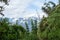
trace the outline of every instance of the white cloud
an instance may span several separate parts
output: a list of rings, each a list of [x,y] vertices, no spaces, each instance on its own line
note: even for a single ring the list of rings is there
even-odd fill
[[[24,17],[27,18],[31,16],[36,16],[37,18],[36,9],[38,10],[39,13],[41,18],[44,13],[41,11],[41,8],[43,4],[40,0],[10,0],[9,5],[8,6],[5,6],[5,11],[3,12],[5,14],[5,17],[16,18],[16,19],[20,17]],[[35,9],[35,8],[37,8]]]
[[[11,15],[12,17],[17,16],[18,17],[18,16],[21,16],[22,11],[24,11],[24,9],[27,7],[28,4],[31,0],[28,1],[28,0],[10,0],[10,2],[9,2],[9,6],[5,6],[5,10],[4,13],[7,17],[10,17]],[[7,16],[8,14],[9,16]],[[13,15],[13,16],[12,16]]]

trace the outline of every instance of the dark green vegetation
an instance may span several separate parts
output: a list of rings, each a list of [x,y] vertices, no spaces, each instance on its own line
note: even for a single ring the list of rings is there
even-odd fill
[[[32,19],[31,23],[32,27],[32,31],[30,33],[27,22],[25,23],[26,25],[26,29],[24,28],[20,25],[16,24],[12,24],[10,23],[8,18],[0,18],[0,40],[37,40],[38,39],[37,34],[37,21],[35,19],[34,24]]]
[[[7,18],[0,18],[0,40],[60,40],[60,0],[59,0],[59,4],[57,5],[55,5],[56,4],[50,1],[49,2],[44,4],[46,7],[42,7],[42,10],[47,13],[45,14],[48,14],[48,17],[44,17],[44,15],[40,23],[39,24],[38,26],[37,23],[38,25],[37,20],[33,21],[32,19],[31,21],[32,29],[33,30],[29,31],[29,27],[27,23],[28,22],[25,22],[26,28],[26,29],[22,27],[22,26],[17,24],[17,23],[12,25],[9,21],[9,19]],[[53,5],[52,8],[50,4],[51,4]],[[4,2],[5,2],[5,1],[4,0]]]

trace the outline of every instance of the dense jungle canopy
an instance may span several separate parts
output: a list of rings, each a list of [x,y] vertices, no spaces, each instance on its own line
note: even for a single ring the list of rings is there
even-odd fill
[[[43,15],[43,17],[39,23],[38,25],[37,20],[34,20],[34,22],[31,18],[31,23],[32,27],[31,25],[32,29],[33,30],[29,31],[29,27],[27,22],[25,22],[26,28],[26,30],[23,26],[19,25],[18,25],[17,21],[15,24],[12,24],[10,23],[8,18],[0,18],[0,40],[60,40],[60,0],[59,0],[59,4],[56,5],[54,2],[48,1],[50,2],[43,4],[46,6],[44,7],[43,5],[42,9],[44,13],[45,12],[47,15],[48,13],[48,17],[44,17]],[[0,0],[2,3],[2,1],[6,4],[8,4],[8,1],[6,0]],[[51,6],[52,4],[53,6],[51,8]],[[50,5],[50,4],[51,4],[51,5]]]

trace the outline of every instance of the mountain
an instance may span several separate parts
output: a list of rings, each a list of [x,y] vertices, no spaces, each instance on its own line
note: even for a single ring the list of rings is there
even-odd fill
[[[26,19],[24,18],[19,18],[18,20],[18,24],[23,25],[21,26],[26,26],[24,25],[26,21],[30,27],[31,23],[31,19],[36,20],[40,20],[36,17],[30,17]]]
[[[9,19],[9,23],[11,24],[8,25],[12,25],[17,23],[18,25],[22,25],[25,29],[26,27],[25,23],[26,21],[28,25],[30,30],[31,30],[31,19],[36,20],[40,20],[36,17],[30,17],[28,18],[21,18],[17,19],[13,18],[7,18],[5,19]],[[0,22],[2,19],[3,18],[0,18]]]

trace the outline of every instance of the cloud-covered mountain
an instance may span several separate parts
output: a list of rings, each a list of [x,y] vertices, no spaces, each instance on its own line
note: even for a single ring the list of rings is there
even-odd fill
[[[25,29],[26,27],[25,22],[27,22],[30,29],[31,29],[31,19],[35,20],[39,20],[39,18],[35,17],[31,17],[27,18],[20,18],[16,20],[13,18],[9,18],[9,21],[14,24],[15,24],[17,20],[17,24],[20,25],[22,25]]]

